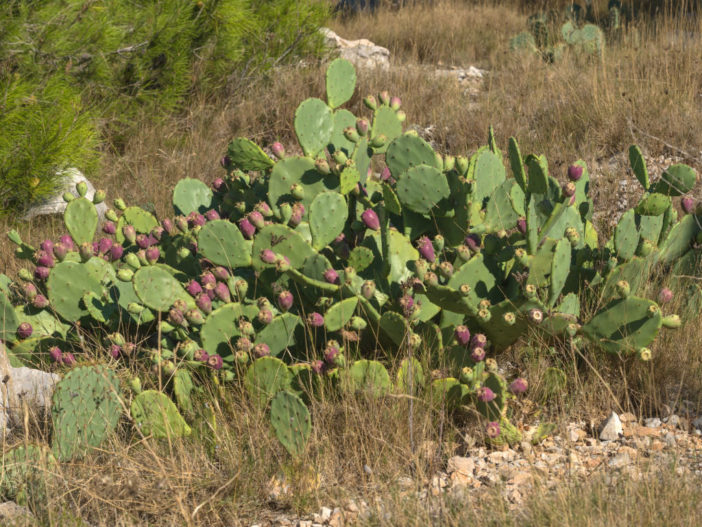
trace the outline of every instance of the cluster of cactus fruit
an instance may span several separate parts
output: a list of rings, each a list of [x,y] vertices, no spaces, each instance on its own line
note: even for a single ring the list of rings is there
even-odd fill
[[[10,343],[11,359],[19,364],[47,359],[68,368],[81,363],[87,333],[116,361],[150,360],[153,376],[145,382],[166,388],[179,408],[157,390],[142,391],[142,380],[136,377],[129,385],[141,398],[131,409],[154,435],[190,433],[178,410],[189,415],[197,378],[207,374],[219,382],[241,380],[255,403],[269,409],[274,432],[292,455],[300,456],[310,433],[310,415],[305,403],[322,387],[381,396],[393,390],[428,391],[450,409],[474,408],[485,417],[487,434],[494,443],[519,441],[519,431],[508,421],[508,400],[527,390],[525,379],[507,380],[499,373],[495,356],[532,330],[552,341],[649,359],[651,345],[661,328],[680,325],[677,315],[665,316],[657,303],[634,295],[651,266],[696,266],[700,229],[693,203],[683,198],[684,217],[679,221],[671,197],[686,195],[695,185],[695,171],[684,165],[672,165],[655,185],[650,183],[641,151],[631,147],[631,166],[646,192],[639,205],[623,215],[611,240],[601,244],[593,225],[588,170],[581,160],[570,167],[563,184],[550,175],[544,156],[521,156],[516,140],[509,139],[510,179],[494,136],[470,158],[439,155],[414,132],[403,132],[401,101],[385,92],[363,99],[371,117],[358,118],[340,106],[350,99],[356,86],[353,65],[337,58],[326,73],[327,101],[311,98],[299,105],[293,121],[302,155],[287,154],[282,144],[271,144],[272,156],[244,137],[232,141],[221,163],[227,173],[208,186],[196,179],[181,179],[173,193],[175,217],[158,219],[151,213],[116,199],[101,228],[104,236],[95,241],[99,221],[94,205],[105,197],[98,192],[92,203],[79,185],[76,196],[68,195],[65,222],[68,234],[35,249],[10,232],[19,256],[35,263],[34,271],[22,270],[18,282],[0,278],[0,338]],[[392,375],[384,364],[405,357]],[[445,376],[425,375],[426,369],[443,371]]]
[[[528,30],[517,35],[510,40],[510,48],[515,51],[524,51],[533,52],[541,56],[546,62],[554,62],[559,60],[567,50],[588,55],[601,54],[604,49],[606,37],[611,41],[620,39],[622,34],[622,24],[623,12],[620,0],[610,0],[608,7],[608,15],[602,29],[596,22],[591,5],[588,1],[585,8],[576,3],[570,3],[562,11],[552,10],[545,12],[539,12],[529,17],[528,22]]]

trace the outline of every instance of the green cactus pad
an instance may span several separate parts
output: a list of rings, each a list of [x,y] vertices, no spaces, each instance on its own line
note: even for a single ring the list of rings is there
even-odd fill
[[[304,189],[304,197],[301,201],[307,210],[318,193],[330,190],[339,190],[339,178],[333,174],[323,175],[315,169],[314,160],[307,157],[290,157],[277,162],[272,170],[269,182],[268,198],[271,208],[277,213],[280,203],[294,201],[290,193],[291,185],[300,184]]]
[[[349,255],[348,262],[349,266],[353,267],[358,273],[362,272],[370,266],[373,262],[374,257],[372,251],[366,247],[358,246],[351,251]]]
[[[191,398],[191,394],[194,387],[191,375],[187,370],[179,368],[173,376],[173,392],[175,396],[178,407],[187,415],[193,413],[193,407]]]
[[[415,358],[409,359],[407,358],[402,360],[396,375],[396,387],[398,391],[412,395],[416,394],[423,388],[425,381],[425,377],[423,369],[420,362]]]
[[[322,381],[323,377],[319,374],[314,372],[310,364],[295,364],[288,367],[292,377],[290,391],[299,396],[305,403],[309,403],[312,399],[321,396],[321,391],[323,386]]]
[[[548,164],[545,156],[528,155],[526,159],[526,164],[528,168],[528,191],[534,194],[546,194],[548,191]]]
[[[520,187],[511,180],[506,180],[499,186],[495,190],[491,195],[487,205],[484,223],[490,232],[496,232],[502,230],[510,230],[515,227],[520,216],[513,206],[511,197],[512,189]]]
[[[371,159],[375,151],[368,146],[368,139],[364,137],[357,144],[356,148],[353,153],[352,160],[359,175],[359,180],[362,185],[368,184],[368,174],[371,163]]]
[[[279,359],[272,357],[263,357],[254,361],[248,368],[244,378],[244,384],[246,389],[254,404],[262,408],[266,406],[273,397],[279,392],[289,389],[291,384],[292,375],[285,364]]]
[[[351,127],[355,127],[356,123],[356,116],[348,110],[342,109],[334,111],[334,123],[333,130],[329,144],[328,149],[331,154],[338,151],[344,152],[349,158],[356,147],[357,144],[347,139],[344,134],[344,129]]]
[[[527,187],[527,178],[523,160],[521,154],[517,141],[514,137],[510,137],[508,147],[508,151],[510,163],[514,179],[522,190],[526,193]]]
[[[146,306],[157,311],[165,312],[168,311],[175,301],[179,299],[184,300],[190,307],[194,307],[194,302],[192,298],[184,289],[180,282],[170,273],[160,266],[149,266],[140,268],[134,275],[133,280],[133,287],[135,292],[142,303]]]
[[[393,214],[398,215],[402,214],[402,207],[397,195],[390,185],[384,182],[382,186],[383,192],[383,198],[385,206],[386,211]]]
[[[570,273],[571,259],[571,253],[572,251],[570,242],[565,239],[561,239],[556,245],[554,249],[550,282],[550,287],[549,306],[554,306],[558,299],[565,285]]]
[[[271,423],[280,442],[293,457],[298,458],[303,455],[312,429],[310,413],[303,401],[295,394],[285,391],[279,391],[271,402]]]
[[[414,135],[405,134],[393,140],[388,147],[385,157],[386,163],[393,176],[397,178],[409,169],[421,165],[426,165],[439,170],[435,153],[429,144],[422,139]]]
[[[358,298],[352,297],[333,304],[326,312],[324,316],[325,326],[328,331],[338,331],[349,321],[354,314],[358,303]]]
[[[232,363],[234,359],[233,352],[233,345],[235,343],[230,341],[241,335],[238,328],[238,323],[241,318],[249,320],[253,320],[258,312],[258,308],[254,305],[249,306],[238,303],[229,303],[212,311],[207,317],[200,330],[200,337],[203,347],[210,355],[215,354],[221,355],[224,361]]]
[[[336,108],[347,102],[353,95],[355,89],[356,79],[356,74],[355,69],[352,63],[345,59],[337,58],[330,63],[326,72],[326,88],[328,104],[331,108]]]
[[[438,407],[443,408],[449,411],[455,411],[463,402],[464,398],[469,395],[469,388],[465,385],[461,383],[456,379],[451,377],[436,379],[431,383],[431,393],[433,401]]]
[[[409,169],[400,175],[396,187],[398,196],[403,205],[409,209],[422,214],[428,213],[442,200],[448,198],[450,190],[446,177],[442,172],[435,168],[428,166],[417,166]]]
[[[510,50],[518,52],[525,52],[538,53],[538,48],[535,39],[531,32],[527,31],[523,31],[514,37],[510,39],[509,46],[510,46]]]
[[[190,436],[191,429],[179,412],[176,406],[167,395],[155,390],[147,390],[138,394],[131,403],[131,415],[142,434],[146,436],[151,435],[156,438],[168,438]]]
[[[259,256],[264,249],[270,249],[277,254],[288,257],[291,267],[298,269],[302,267],[306,259],[317,254],[313,248],[306,242],[299,233],[283,225],[277,224],[272,224],[264,227],[257,235],[253,244],[253,266],[255,270],[261,270],[273,266],[264,263]]]
[[[50,310],[38,310],[30,306],[19,306],[14,310],[19,323],[27,322],[31,324],[33,328],[33,337],[43,337],[58,336],[65,338],[70,326],[63,323],[54,316]],[[2,322],[3,304],[2,295],[0,293],[0,328],[9,326],[4,326]],[[0,329],[0,340],[5,340],[10,341],[10,339],[5,339]],[[8,322],[6,318],[5,322]]]
[[[202,226],[198,234],[198,250],[202,256],[208,259],[215,264],[231,268],[244,267],[251,265],[252,261],[251,249],[252,243],[246,240],[237,226],[226,220],[213,220]]]
[[[643,216],[661,216],[671,204],[671,199],[668,195],[656,192],[653,193],[648,193],[644,195],[635,208],[635,213]]]
[[[660,237],[664,221],[664,217],[662,213],[661,215],[651,216],[647,216],[643,215],[636,218],[641,239],[650,240],[656,245]]]
[[[635,145],[631,145],[629,149],[629,160],[631,168],[644,190],[649,190],[650,182],[645,160],[639,147]]]
[[[257,144],[245,138],[242,137],[232,140],[228,147],[227,154],[233,165],[237,168],[243,171],[263,171],[273,166],[274,162],[270,158]]]
[[[473,181],[469,200],[470,199],[481,207],[484,199],[492,195],[495,190],[505,181],[506,173],[502,158],[483,146],[471,158],[468,171],[466,178]]]
[[[624,260],[629,260],[634,256],[639,243],[640,237],[639,233],[636,227],[635,214],[633,210],[629,210],[621,216],[614,233],[614,244],[618,257]]]
[[[647,299],[630,296],[628,298],[614,300],[597,313],[582,329],[584,335],[610,353],[634,352],[643,347],[648,347],[656,337],[662,325],[662,317],[659,309],[654,315],[650,317],[649,308],[657,304]]]
[[[636,293],[637,291],[651,271],[650,262],[642,258],[635,257],[624,263],[619,265],[608,275],[603,287],[600,298],[607,301],[614,299],[619,297],[616,286],[617,282],[624,280],[628,282],[632,293]]]
[[[522,440],[522,435],[518,428],[515,427],[507,418],[503,417],[500,421],[500,435],[496,438],[488,438],[489,443],[496,446],[511,445],[518,443]]]
[[[120,391],[119,382],[115,372],[103,366],[82,366],[69,371],[56,386],[52,398],[52,415],[54,435],[52,445],[53,452],[59,460],[65,461],[82,457],[90,447],[98,447],[115,429],[121,415]]]
[[[109,263],[103,259],[98,257],[93,257],[84,263],[84,268],[87,273],[103,285],[107,286],[113,283],[116,279],[116,274],[115,269],[112,264]]]
[[[301,324],[299,316],[289,313],[285,313],[273,318],[272,322],[257,333],[254,344],[264,343],[268,345],[272,356],[278,356],[287,349],[294,347],[296,343],[295,334]]]
[[[294,120],[294,127],[299,142],[306,156],[314,157],[323,150],[331,138],[334,126],[334,121],[332,109],[328,105],[318,98],[309,98],[301,103],[296,110]]]
[[[362,359],[357,361],[352,364],[348,371],[348,387],[353,392],[363,392],[375,396],[387,395],[392,390],[392,383],[387,369],[378,361]]]
[[[20,323],[14,308],[11,302],[3,292],[0,292],[0,341],[14,342],[16,339],[16,332]]]
[[[663,172],[660,179],[656,185],[655,192],[675,197],[689,193],[695,186],[697,177],[693,168],[683,164],[676,164],[671,166]]]
[[[495,304],[503,298],[501,293],[498,287],[498,283],[501,279],[501,274],[498,269],[489,258],[486,258],[484,254],[480,253],[472,258],[458,269],[454,273],[446,285],[458,292],[461,285],[466,284],[470,286],[470,292],[466,299],[472,305],[477,306],[481,299],[486,299]]]
[[[408,337],[410,330],[408,323],[405,318],[398,313],[393,311],[387,311],[380,317],[380,327],[385,334],[398,346],[402,345]]]
[[[22,502],[27,499],[31,500],[28,505],[33,506],[40,504],[34,502],[46,501],[46,490],[45,485],[52,472],[56,469],[52,466],[56,463],[55,457],[46,446],[28,444],[24,446],[18,446],[3,453],[2,460],[2,473],[0,477],[0,493],[4,498]],[[18,525],[20,524],[10,521],[9,525]]]
[[[413,246],[408,238],[396,231],[390,230],[388,233],[388,240],[390,271],[388,278],[391,282],[399,282],[405,280],[413,274],[408,267],[408,263],[419,258],[419,253]],[[373,251],[375,256],[372,268],[381,274],[382,265],[383,267],[381,233],[375,232],[364,240],[364,245]]]
[[[397,138],[401,136],[402,132],[402,122],[398,119],[397,114],[394,110],[387,106],[381,106],[375,111],[371,131],[371,138],[376,138],[384,134],[387,142],[381,147],[373,149],[377,153],[383,153],[387,152],[390,143]]]
[[[89,313],[82,304],[83,294],[91,292],[100,297],[103,290],[101,285],[86,269],[86,265],[75,262],[65,261],[58,264],[52,269],[47,282],[47,288],[50,302],[52,309],[68,322],[75,322]]]
[[[172,201],[175,213],[186,216],[193,212],[204,214],[208,210],[212,208],[213,195],[212,191],[206,184],[199,180],[190,178],[184,178],[179,181],[174,188]]]
[[[92,319],[103,324],[108,322],[108,321],[117,311],[117,305],[109,300],[104,300],[99,297],[93,292],[86,292],[82,298],[83,305],[84,305]]]
[[[77,198],[68,203],[64,212],[64,221],[67,229],[77,245],[84,243],[92,242],[98,225],[98,214],[94,204],[86,198]]]
[[[343,194],[347,194],[356,189],[358,184],[360,181],[360,175],[358,170],[353,166],[348,166],[343,169],[340,175],[340,186],[339,191]]]
[[[126,209],[118,221],[115,236],[116,241],[120,243],[124,243],[125,239],[121,229],[126,225],[133,225],[137,233],[146,234],[150,233],[155,227],[159,225],[158,220],[149,212],[139,207],[131,206]]]
[[[690,250],[690,245],[695,239],[700,230],[696,217],[690,214],[683,217],[678,223],[674,225],[660,249],[660,262],[668,264],[674,262]]]

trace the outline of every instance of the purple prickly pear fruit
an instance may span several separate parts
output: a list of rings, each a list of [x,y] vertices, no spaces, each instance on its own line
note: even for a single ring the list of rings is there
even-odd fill
[[[454,335],[458,343],[463,346],[467,346],[470,342],[471,335],[469,329],[464,325],[460,325],[455,328]]]
[[[519,218],[517,222],[517,229],[521,234],[525,235],[527,232],[527,223],[525,218]]]
[[[362,213],[361,218],[366,227],[372,230],[376,231],[380,229],[380,224],[379,219],[375,211],[371,209],[367,209]]]
[[[44,281],[48,279],[50,273],[50,269],[48,267],[40,266],[41,267],[36,267],[34,274],[35,279],[42,281]]]
[[[69,352],[67,352],[62,355],[61,361],[64,366],[71,366],[75,364],[76,360],[73,354]]]
[[[276,259],[276,256],[274,252],[270,249],[265,249],[261,251],[260,256],[261,261],[267,264],[271,264],[275,263]]]
[[[62,361],[62,355],[63,355],[59,347],[55,346],[54,346],[49,349],[49,355],[52,360],[59,363]]]
[[[362,285],[361,289],[362,295],[365,299],[370,300],[374,296],[376,289],[375,283],[371,280],[366,280]]]
[[[59,242],[65,245],[68,251],[73,251],[76,247],[71,236],[67,234],[63,234],[59,239]]]
[[[311,369],[315,374],[319,374],[323,373],[325,366],[324,362],[321,360],[315,360],[311,362]]]
[[[340,352],[340,350],[338,342],[334,340],[331,340],[327,342],[324,353],[324,359],[327,364],[333,365],[336,359]]]
[[[197,307],[205,313],[208,314],[212,311],[212,301],[206,293],[201,293],[196,296],[196,303]]]
[[[220,215],[219,214],[216,210],[212,209],[209,209],[205,214],[205,219],[208,221],[212,221],[216,220],[221,219]]]
[[[124,253],[124,250],[122,246],[118,244],[113,244],[110,249],[109,254],[110,260],[113,262],[117,261],[121,259]]]
[[[220,160],[220,164],[225,170],[230,164],[230,159],[229,157],[225,155]]]
[[[270,355],[270,347],[265,343],[260,343],[256,345],[255,345],[253,349],[253,355],[257,358],[265,357]]]
[[[60,242],[55,245],[54,244],[53,252],[54,256],[60,261],[63,261],[69,251],[65,244],[61,242]]]
[[[659,303],[664,304],[662,303],[667,303],[673,300],[674,296],[673,292],[669,289],[670,288],[665,287],[660,290],[660,291],[658,295],[658,299]]]
[[[200,278],[200,282],[203,288],[208,289],[213,289],[217,283],[216,277],[210,272],[208,271],[201,274]]]
[[[308,324],[312,327],[322,327],[324,324],[324,320],[323,316],[319,313],[317,312],[313,312],[308,315],[307,320]]]
[[[230,275],[227,269],[221,266],[218,266],[214,268],[213,267],[212,272],[217,280],[224,281],[229,280],[227,279],[231,276]]]
[[[107,254],[110,250],[114,243],[112,239],[108,238],[101,238],[98,242],[98,254]]]
[[[297,202],[292,205],[292,211],[293,215],[299,215],[300,218],[305,215],[306,210],[304,205],[299,202]]]
[[[253,344],[249,338],[247,337],[240,337],[237,341],[236,346],[237,350],[243,351],[248,353],[249,352],[253,349]]]
[[[186,287],[187,292],[192,296],[194,297],[201,293],[202,293],[202,288],[200,284],[195,280],[191,280]]]
[[[52,253],[54,245],[53,241],[49,239],[44,239],[40,244],[40,249],[48,253]]]
[[[579,181],[582,176],[583,172],[583,168],[578,165],[572,165],[568,167],[567,177],[571,182],[575,182]]]
[[[207,362],[209,358],[209,355],[207,351],[203,349],[199,349],[195,351],[193,356],[194,360],[202,362]]]
[[[388,91],[382,91],[379,95],[379,99],[381,103],[386,105],[389,104],[390,99],[390,95]]]
[[[135,243],[136,239],[136,230],[134,226],[130,225],[124,225],[122,228],[122,233],[125,238],[130,244]]]
[[[323,276],[326,282],[330,284],[338,284],[339,282],[339,276],[336,270],[335,270],[331,268],[324,271]]]
[[[52,254],[44,250],[39,250],[36,254],[36,264],[39,266],[48,267],[50,268],[54,266],[55,262]]]
[[[169,311],[168,318],[169,322],[176,326],[184,326],[185,322],[185,318],[183,312],[180,310],[172,307]]]
[[[27,282],[22,284],[23,295],[30,301],[37,297],[38,291],[35,285],[31,282]]]
[[[363,99],[363,102],[366,107],[372,110],[376,110],[378,106],[378,104],[376,99],[373,95],[369,95]]]
[[[480,362],[484,360],[486,354],[484,348],[477,347],[472,349],[471,354],[471,358],[475,363]]]
[[[219,282],[215,285],[214,290],[215,296],[223,302],[228,303],[231,301],[231,295],[227,285],[222,282]]]
[[[254,225],[257,229],[261,229],[265,226],[265,222],[264,217],[262,213],[256,210],[250,212],[247,217],[250,223]]]
[[[534,308],[530,310],[529,309],[528,316],[529,320],[535,324],[540,324],[543,320],[543,313],[540,309]]]
[[[262,214],[264,218],[269,218],[273,216],[273,212],[267,202],[261,201],[255,206],[255,210],[261,214]]]
[[[166,218],[162,220],[161,225],[165,231],[166,232],[170,235],[172,236],[173,235],[175,231],[175,227],[172,220],[168,218]]]
[[[192,212],[187,216],[188,223],[191,227],[191,228],[204,226],[206,223],[206,219],[203,215],[196,212]]]
[[[207,361],[208,366],[215,370],[217,370],[221,369],[223,365],[223,361],[222,357],[218,354],[217,354],[210,356]]]
[[[281,142],[274,142],[270,147],[273,154],[275,156],[279,159],[283,159],[285,156],[285,149]]]
[[[400,307],[402,308],[403,314],[406,318],[410,318],[413,314],[415,310],[415,305],[414,300],[411,296],[407,295],[403,295],[399,301]]]
[[[270,324],[272,322],[273,316],[272,312],[268,309],[261,309],[258,314],[257,317],[258,321],[263,324],[266,325]]]
[[[366,119],[358,119],[356,122],[356,129],[359,135],[362,137],[366,136],[368,134],[370,126],[369,121]]]
[[[392,96],[389,102],[390,107],[394,110],[397,111],[400,109],[401,105],[401,99],[396,96]]]
[[[246,239],[252,239],[256,231],[255,226],[246,218],[241,218],[238,223],[239,228]]]
[[[417,248],[421,256],[431,263],[435,262],[435,254],[434,247],[430,239],[426,236],[422,236],[418,241]]]
[[[501,432],[499,422],[495,421],[491,421],[486,426],[486,431],[488,438],[495,439],[499,437]]]
[[[216,191],[220,191],[224,185],[225,182],[223,178],[219,177],[213,180],[212,184],[212,188]]]
[[[464,240],[465,244],[472,252],[476,253],[480,251],[481,241],[480,237],[476,234],[468,234]]]
[[[489,402],[495,399],[495,394],[489,387],[483,386],[477,389],[477,397],[479,401],[484,403]]]
[[[388,181],[392,178],[391,173],[388,167],[386,165],[381,172],[380,176],[380,180],[383,181]]]
[[[187,233],[188,231],[188,221],[185,217],[181,215],[182,216],[176,216],[174,220],[175,225],[177,229],[181,231],[183,233]]]
[[[481,348],[485,347],[487,343],[487,339],[485,335],[481,333],[480,333],[473,335],[473,336],[471,340],[471,349]]]
[[[574,183],[572,182],[568,182],[562,186],[562,189],[564,196],[569,197],[569,198],[574,196],[576,192],[576,188]]]
[[[117,359],[121,356],[122,349],[119,345],[115,344],[111,344],[113,345],[110,345],[109,350],[108,349],[110,355],[113,359]]]
[[[526,379],[519,377],[512,382],[509,386],[509,391],[514,394],[517,395],[524,393],[528,388],[528,383]]]
[[[114,235],[116,232],[116,226],[114,222],[110,221],[106,221],[103,225],[102,229],[104,233],[110,235]]]
[[[32,335],[33,331],[31,324],[27,322],[23,322],[18,326],[17,330],[17,334],[18,338],[23,339],[27,339]]]
[[[685,197],[681,199],[681,207],[685,214],[692,214],[695,209],[695,203],[693,199],[689,197]]]
[[[43,309],[49,306],[49,301],[45,296],[41,294],[37,294],[32,300],[32,304],[35,308],[39,309]]]
[[[282,291],[277,297],[277,302],[278,306],[283,312],[287,312],[292,306],[294,301],[294,297],[290,291]]]

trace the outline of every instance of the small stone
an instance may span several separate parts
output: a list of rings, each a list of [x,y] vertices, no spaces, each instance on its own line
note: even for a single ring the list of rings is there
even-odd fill
[[[447,467],[447,472],[450,474],[457,472],[465,476],[472,476],[475,470],[475,463],[473,459],[468,457],[457,456],[453,456],[448,460]]]
[[[648,418],[644,419],[644,425],[649,428],[656,428],[661,427],[662,423],[660,419],[656,417],[652,417],[654,418]]]
[[[315,521],[316,521],[321,523],[326,522],[331,518],[332,511],[333,510],[327,507],[322,507],[320,513],[317,515],[315,515]],[[316,518],[319,517],[319,519]]]
[[[702,416],[695,418],[692,422],[692,426],[697,429],[700,430],[702,430]]]
[[[673,428],[680,427],[682,422],[680,417],[675,414],[671,415],[665,419],[666,424]]]
[[[613,441],[618,440],[623,433],[623,430],[621,421],[616,413],[612,412],[608,419],[603,424],[600,429],[599,438],[602,441]]]
[[[676,444],[676,439],[675,435],[671,432],[669,432],[664,436],[664,440],[668,447],[674,447]]]
[[[19,505],[12,501],[8,501],[0,504],[0,519],[3,525],[20,525],[20,522],[25,522],[29,523],[33,517],[33,514],[25,507]]]
[[[358,505],[355,500],[349,500],[345,506],[345,510],[352,513],[359,513],[360,509]]]
[[[629,412],[623,412],[619,417],[622,423],[635,422],[637,419],[635,415]]]
[[[328,522],[331,527],[343,527],[344,523],[344,517],[341,509],[337,507],[333,511]]]

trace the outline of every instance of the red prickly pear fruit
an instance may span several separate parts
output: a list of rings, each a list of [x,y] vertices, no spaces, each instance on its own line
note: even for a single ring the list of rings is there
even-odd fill
[[[499,437],[501,432],[499,422],[495,421],[489,422],[486,426],[486,431],[488,438],[495,439]]]
[[[509,391],[514,394],[517,395],[524,393],[528,388],[528,383],[526,379],[519,377],[512,382],[509,386]]]
[[[98,242],[98,251],[97,249],[98,254],[107,254],[110,250],[112,247],[114,243],[112,239],[108,238],[101,238]]]
[[[49,349],[49,355],[52,360],[59,363],[62,361],[62,355],[63,355],[59,347],[55,346],[54,346]]]
[[[562,186],[563,195],[569,198],[570,198],[575,196],[576,190],[575,184],[572,182],[568,182]]]
[[[386,165],[381,172],[380,176],[380,180],[383,181],[388,181],[392,178],[391,173],[388,167]]]
[[[73,354],[69,352],[67,352],[62,355],[61,361],[64,366],[71,366],[75,364],[76,360]]]
[[[324,271],[323,276],[326,282],[330,284],[338,284],[339,282],[339,276],[336,270],[335,270],[331,268]]]
[[[206,293],[201,293],[196,296],[196,303],[197,307],[205,313],[208,314],[212,311],[212,301]]]
[[[44,239],[40,244],[40,249],[50,254],[53,250],[54,245],[53,241],[49,239]]]
[[[108,350],[110,355],[113,359],[117,359],[120,357],[122,349],[119,345],[115,344],[112,344]]]
[[[135,243],[137,235],[136,234],[136,230],[134,226],[130,225],[124,225],[122,228],[122,233],[126,240],[131,244]]]
[[[379,219],[376,213],[373,209],[367,209],[362,213],[361,218],[366,227],[372,230],[376,231],[380,229]]]
[[[192,296],[194,297],[201,293],[202,293],[202,288],[200,284],[195,280],[191,280],[186,287],[187,292]]]
[[[264,218],[269,218],[273,216],[273,212],[267,202],[261,201],[255,206],[255,210],[261,214],[262,214]]]
[[[414,312],[415,306],[414,300],[410,295],[405,295],[400,298],[399,302],[401,309],[402,307],[403,314],[406,318],[410,318]]]
[[[255,226],[246,218],[242,218],[238,224],[239,228],[246,239],[252,239],[256,231]]]
[[[276,261],[276,254],[270,249],[265,249],[260,252],[260,257],[261,261],[267,264],[274,264]]]
[[[254,210],[248,214],[247,218],[251,224],[253,224],[257,229],[261,229],[265,226],[265,222],[264,217],[260,211]]]
[[[202,362],[207,362],[209,358],[209,355],[207,351],[203,349],[199,349],[195,351],[193,356],[194,360]]]
[[[307,320],[308,324],[312,327],[322,327],[324,324],[324,320],[323,316],[319,313],[315,312],[308,314]]]
[[[277,303],[282,312],[287,312],[292,306],[294,301],[294,297],[290,291],[282,291],[277,298]]]
[[[225,303],[229,303],[231,300],[231,295],[227,285],[222,282],[218,282],[214,288],[214,292],[216,297]]]
[[[358,119],[356,122],[356,129],[359,135],[363,137],[367,135],[369,131],[370,127],[369,121],[366,119]]]
[[[417,248],[421,256],[431,263],[435,262],[435,254],[434,247],[430,239],[426,236],[422,236],[418,241],[418,244]]]
[[[454,331],[454,335],[458,343],[463,346],[467,346],[470,342],[471,335],[469,329],[464,325],[458,325]]]
[[[673,292],[669,289],[670,288],[665,287],[660,290],[660,291],[658,295],[658,299],[659,303],[664,304],[662,303],[667,303],[673,300],[674,296]]]
[[[27,322],[22,322],[18,327],[16,332],[19,339],[26,339],[30,337],[33,332],[33,328],[31,324]]]
[[[59,239],[59,242],[65,245],[68,251],[73,251],[76,247],[71,236],[67,234],[63,234]]]
[[[102,229],[104,233],[110,235],[114,235],[116,232],[116,226],[114,222],[110,221],[106,221],[103,225]]]
[[[39,309],[43,309],[49,306],[49,301],[45,296],[41,294],[37,294],[32,300],[32,304],[35,308]]]
[[[176,216],[174,220],[175,225],[178,230],[179,230],[183,233],[187,233],[188,231],[188,219],[183,216]]]
[[[184,326],[185,322],[185,318],[183,313],[180,309],[171,308],[169,311],[168,318],[169,322],[176,326]]]
[[[379,99],[381,103],[385,105],[389,104],[390,100],[390,95],[388,91],[382,91],[379,95]]]
[[[35,285],[30,282],[22,284],[22,290],[23,294],[28,300],[32,301],[38,295],[38,291]]]
[[[121,259],[124,253],[124,250],[122,246],[118,244],[113,244],[109,252],[110,260],[113,262],[117,261]]]
[[[220,215],[219,214],[216,210],[212,209],[209,209],[205,214],[205,219],[208,221],[212,221],[216,220],[221,219]]]
[[[172,236],[173,235],[175,231],[175,227],[172,220],[168,218],[166,218],[162,220],[161,225],[165,231],[167,233]]]
[[[270,147],[273,154],[273,155],[279,159],[283,159],[285,156],[285,149],[281,142],[274,142]]]
[[[471,340],[471,349],[481,348],[485,347],[487,343],[487,339],[485,335],[481,333],[480,333],[473,335],[473,336]]]
[[[693,199],[689,197],[685,197],[681,199],[681,207],[684,213],[687,214],[692,214],[695,209],[695,203]]]
[[[257,317],[258,321],[265,325],[271,324],[273,317],[272,311],[268,309],[261,309],[258,314]]]
[[[223,167],[221,168],[227,169],[230,165],[231,161],[229,157],[225,155],[220,160],[220,165]]]
[[[212,272],[216,279],[220,281],[227,281],[230,276],[229,272],[228,271],[225,267],[221,266],[218,266],[214,268],[213,267]]]
[[[525,218],[519,218],[517,222],[517,229],[521,234],[525,235],[527,232],[527,223]]]
[[[203,215],[193,211],[188,215],[187,219],[188,223],[191,228],[204,226],[206,223],[206,219]]]
[[[568,179],[572,182],[576,182],[580,180],[582,176],[583,172],[582,166],[576,165],[571,165],[568,169],[567,175]]]
[[[495,394],[489,387],[483,386],[477,389],[477,397],[479,401],[484,403],[489,402],[495,399]]]
[[[373,95],[369,95],[363,99],[363,102],[366,107],[372,110],[376,110],[378,106],[378,104],[376,99]]]
[[[401,101],[400,97],[394,96],[389,100],[389,105],[393,110],[397,111],[400,109],[401,105]]]
[[[253,349],[253,355],[257,358],[265,357],[270,355],[270,349],[268,345],[264,343],[260,343],[256,345],[255,345]]]
[[[338,342],[334,341],[335,340],[331,340],[327,342],[324,353],[324,359],[327,364],[333,365],[336,359],[340,352],[339,346]]]
[[[374,297],[376,289],[376,284],[372,280],[368,280],[363,283],[361,289],[362,295],[367,301]]]
[[[215,179],[214,179],[212,183],[212,188],[216,191],[221,191],[225,183],[224,179],[219,177]]]
[[[311,369],[315,374],[319,374],[323,373],[325,366],[324,362],[321,360],[315,360],[311,362]]]
[[[36,254],[36,263],[38,266],[49,267],[49,268],[53,267],[55,263],[54,259],[53,254],[48,252],[44,250],[39,250]]]
[[[471,352],[471,359],[475,362],[480,362],[484,360],[486,354],[484,348],[476,347]]]
[[[208,366],[215,370],[219,370],[221,369],[223,365],[223,361],[222,357],[218,354],[213,354],[215,355],[209,356],[207,362]]]
[[[468,234],[464,240],[465,244],[472,252],[476,253],[480,251],[481,241],[480,237],[476,234]]]
[[[157,262],[160,256],[160,252],[158,248],[159,247],[149,247],[146,251],[145,253],[147,262],[152,265]]]
[[[44,281],[48,279],[50,273],[50,269],[48,267],[40,266],[36,268],[34,274],[35,279],[42,281]]]
[[[200,282],[203,288],[208,289],[214,289],[217,282],[216,278],[213,273],[208,271],[201,274],[200,278]]]

